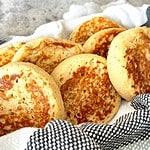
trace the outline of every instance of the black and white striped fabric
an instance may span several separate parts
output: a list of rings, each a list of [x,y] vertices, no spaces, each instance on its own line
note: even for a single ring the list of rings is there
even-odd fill
[[[27,144],[26,150],[106,150],[123,149],[121,148],[130,150],[131,149],[142,150],[141,147],[145,150],[150,148],[150,94],[143,94],[137,96],[132,102],[131,104],[136,110],[121,117],[113,124],[109,125],[89,123],[84,123],[79,126],[75,126],[68,122],[63,120],[55,120],[50,122],[46,125],[44,129],[39,129],[30,137],[30,141]]]

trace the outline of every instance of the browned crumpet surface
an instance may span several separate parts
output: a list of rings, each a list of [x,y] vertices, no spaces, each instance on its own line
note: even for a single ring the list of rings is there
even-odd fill
[[[121,96],[127,100],[132,100],[137,94],[148,93],[150,92],[150,40],[150,28],[142,27],[138,27],[136,28],[130,29],[123,32],[118,35],[112,42],[110,46],[110,49],[108,53],[107,63],[109,75],[112,82],[117,91],[119,92]]]
[[[64,108],[59,89],[54,80],[44,71],[40,68],[32,64],[28,63],[23,63],[19,62],[17,63],[11,63],[0,68],[0,136],[4,135],[11,132],[24,127],[43,127],[51,120],[56,118],[60,119],[64,119],[65,115]]]
[[[30,41],[25,44],[14,56],[12,60],[12,62],[22,61],[23,62],[30,62],[37,65],[38,66],[45,70],[46,72],[51,73],[54,68],[63,60],[73,55],[77,54],[84,53],[84,51],[81,45],[67,40],[63,40],[57,39],[50,37],[41,37],[43,38],[38,38]]]
[[[85,51],[91,52],[91,53],[99,55],[104,57],[107,58],[107,55],[109,48],[110,45],[115,36],[119,34],[121,32],[125,31],[125,29],[121,28],[110,28],[108,29],[104,29],[97,32],[87,39],[88,40],[84,43],[83,48],[87,50]]]
[[[10,62],[11,62],[11,61],[15,54],[25,43],[23,42],[22,42],[15,44],[11,44],[0,48],[0,67]]]
[[[95,33],[103,29],[112,28],[116,28],[114,27],[119,28],[120,26],[120,25],[109,19],[102,17],[95,17],[83,23],[79,26],[72,32],[70,36],[70,40],[83,45],[88,38]]]
[[[65,108],[67,115],[67,120],[73,123],[74,124],[79,124],[85,122],[106,123],[110,121],[116,113],[118,111],[120,104],[120,97],[114,89],[109,79],[106,65],[106,61],[103,57],[92,54],[78,54],[80,55],[73,56],[65,60],[56,67],[52,73],[52,76],[60,87],[62,96],[64,103]]]

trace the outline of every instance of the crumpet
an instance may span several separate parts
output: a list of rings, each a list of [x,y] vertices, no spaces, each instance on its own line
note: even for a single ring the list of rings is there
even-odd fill
[[[73,55],[82,53],[84,52],[83,48],[80,44],[74,43],[68,40],[63,40],[57,39],[50,37],[42,37],[30,41],[25,44],[14,56],[12,60],[12,62],[22,61],[23,62],[30,62],[40,67],[46,71],[46,72],[51,73],[54,68],[62,61],[67,58]]]
[[[100,56],[93,54],[78,54],[80,55],[75,55],[68,58],[62,62],[53,70],[52,74],[51,74],[54,79],[60,88],[67,116],[67,120],[73,123],[74,124],[79,124],[85,122],[106,123],[110,121],[119,109],[120,103],[121,98],[120,97],[113,87],[109,79],[106,64],[106,59]]]
[[[15,53],[26,43],[23,42],[19,42],[21,43],[11,44],[0,48],[0,67],[6,64],[11,62],[13,57],[14,57]]]
[[[51,76],[39,67],[33,64],[24,62],[18,62],[14,63],[10,63],[4,66],[0,67],[0,136],[4,135],[11,132],[23,127],[44,127],[50,120],[55,119],[65,119],[65,114],[64,107],[60,91],[57,85]]]
[[[142,27],[136,27],[138,28],[133,28],[120,33],[114,39],[110,45],[110,48],[108,52],[107,63],[108,71],[110,79],[115,88],[122,97],[128,101],[132,100],[136,95],[144,93],[150,93],[150,28]]]
[[[95,17],[83,23],[76,28],[71,34],[69,38],[71,41],[82,44],[83,45],[88,38],[95,33],[103,29],[112,28],[117,28],[122,27],[119,24],[109,19],[102,17]]]
[[[104,57],[107,58],[107,55],[110,44],[116,35],[120,34],[119,33],[124,31],[126,29],[120,28],[111,28],[107,29],[104,29],[97,32],[87,39],[88,40],[84,43],[83,48],[87,50],[86,51],[90,52],[91,53],[99,55]]]

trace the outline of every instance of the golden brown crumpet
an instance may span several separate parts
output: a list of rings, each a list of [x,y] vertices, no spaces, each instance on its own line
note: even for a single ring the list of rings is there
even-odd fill
[[[25,43],[24,42],[20,42],[20,43],[13,44],[5,46],[0,48],[0,67],[10,62],[11,62],[12,59],[15,54]]]
[[[33,64],[24,62],[18,62],[14,63],[10,63],[0,68],[0,136],[4,135],[11,132],[23,127],[43,127],[48,122],[53,119],[64,119],[65,117],[64,107],[60,91],[57,85],[50,75],[43,70],[37,66]]]
[[[71,34],[69,39],[72,41],[77,42],[75,43],[79,43],[83,45],[88,38],[95,33],[103,29],[112,28],[116,28],[121,27],[120,25],[109,19],[102,17],[95,17],[83,23],[76,28]]]
[[[128,101],[132,100],[137,94],[146,93],[150,93],[150,28],[142,27],[136,27],[138,28],[133,28],[125,31],[117,35],[112,42],[110,46],[110,48],[108,52],[107,63],[109,76],[112,83],[121,96]]]
[[[84,52],[83,48],[80,44],[74,43],[70,41],[66,40],[55,39],[50,37],[41,37],[43,38],[38,38],[28,42],[17,52],[12,60],[12,62],[21,61],[26,62],[30,62],[37,65],[38,66],[45,70],[46,72],[51,73],[54,68],[63,60],[75,54],[83,53]]]
[[[120,105],[120,99],[121,99],[117,92],[115,91],[109,79],[106,64],[106,59],[100,56],[93,54],[78,54],[80,55],[75,55],[68,58],[59,64],[53,71],[51,75],[55,80],[58,85],[59,85],[64,103],[65,108],[67,116],[67,120],[73,123],[73,124],[77,124],[85,122],[106,123],[111,120],[118,110]]]
[[[120,28],[108,28],[110,29],[105,29],[101,30],[98,32],[97,32],[90,37],[89,38],[84,44],[83,47],[87,51],[91,53],[99,55],[104,57],[107,58],[107,55],[110,44],[116,35],[119,34],[119,33],[124,31],[126,29]]]

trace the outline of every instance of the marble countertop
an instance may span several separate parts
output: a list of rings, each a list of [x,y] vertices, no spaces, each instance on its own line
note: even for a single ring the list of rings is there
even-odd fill
[[[63,14],[68,11],[71,4],[83,4],[87,2],[90,2],[90,0],[63,0],[0,0],[0,35],[27,35],[32,34],[35,29],[42,24],[50,22],[56,20],[62,19]],[[149,0],[129,0],[127,1],[136,6],[140,6],[143,4],[150,4]],[[97,4],[102,5],[103,5],[107,4],[113,0],[93,0],[91,1]]]

